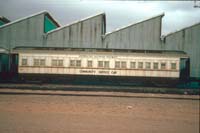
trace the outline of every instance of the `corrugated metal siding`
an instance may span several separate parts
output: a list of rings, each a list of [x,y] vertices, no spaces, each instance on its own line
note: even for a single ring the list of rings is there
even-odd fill
[[[16,23],[11,24],[11,25],[0,28],[0,46],[4,48],[9,49],[13,48],[17,46],[42,46],[44,29],[44,14],[40,14],[31,18],[20,21]]]
[[[190,76],[192,77],[196,77],[200,78],[200,42],[200,23],[196,25],[189,28],[187,28],[178,32],[176,32],[166,36],[165,39],[165,43],[163,42],[164,49],[171,50],[178,50],[185,51],[190,57]]]
[[[141,49],[156,50],[161,48],[160,40],[161,24],[161,20],[162,16],[158,16],[158,17],[139,23],[135,25],[130,26],[121,30],[113,32],[114,33],[107,33],[109,34],[105,35],[104,46],[108,48],[114,48],[133,49]]]
[[[58,30],[52,31],[54,32],[47,33],[46,40],[46,46],[49,47],[63,47],[82,48],[102,48],[102,37],[104,18],[104,14],[103,14],[92,18],[75,23],[68,26],[66,26]]]

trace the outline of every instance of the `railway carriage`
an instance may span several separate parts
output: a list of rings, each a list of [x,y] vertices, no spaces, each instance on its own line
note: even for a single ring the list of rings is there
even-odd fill
[[[19,78],[26,81],[55,83],[80,84],[109,84],[124,85],[161,86],[175,86],[182,81],[185,82],[189,76],[189,58],[187,54],[183,52],[179,51],[156,51],[134,50],[103,49],[95,49],[59,48],[16,48],[13,52],[18,54],[19,58],[18,70]]]

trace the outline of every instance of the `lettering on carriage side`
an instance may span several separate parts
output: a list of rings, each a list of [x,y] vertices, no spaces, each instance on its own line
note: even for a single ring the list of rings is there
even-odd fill
[[[110,72],[111,71],[102,70],[98,72],[101,74],[109,74]]]
[[[81,70],[78,72],[83,73],[96,73],[96,71],[92,70]]]
[[[111,71],[111,74],[117,74],[117,71]]]
[[[108,70],[98,70],[100,71],[96,70],[98,71],[94,70],[79,70],[80,73],[95,74],[95,73],[100,74],[110,74],[114,75],[117,74],[117,71],[116,71],[110,70],[112,71]]]

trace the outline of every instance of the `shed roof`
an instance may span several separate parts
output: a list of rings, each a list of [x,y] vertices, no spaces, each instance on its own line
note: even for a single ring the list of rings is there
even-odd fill
[[[176,33],[179,32],[180,32],[187,29],[191,28],[195,26],[200,25],[200,22],[196,22],[198,23],[194,23],[193,25],[190,25],[181,29],[174,31],[162,36],[161,38],[163,39],[164,38],[171,35]]]
[[[0,16],[0,20],[4,22],[5,23],[9,23],[11,21],[9,20],[5,17],[4,16]]]
[[[135,22],[120,28],[115,29],[114,31],[108,32],[104,35],[106,36],[114,33],[128,28],[138,24],[143,23],[152,19],[159,17],[163,17],[164,15],[164,13],[161,13],[161,14],[154,16],[151,17],[147,19],[140,21],[136,22],[135,24]]]
[[[101,15],[105,16],[105,13],[103,12],[99,13],[98,13],[94,15],[81,19],[73,22],[69,24],[67,24],[63,26],[56,29],[52,30],[48,32],[47,31],[47,35],[52,33],[63,29],[67,27],[69,27],[73,25],[87,20],[98,16]]]
[[[14,24],[18,23],[27,19],[29,19],[36,16],[43,14],[48,16],[54,23],[56,25],[59,27],[60,27],[59,23],[50,15],[51,14],[46,11],[41,11],[41,12],[34,14],[33,14],[29,16],[27,16],[23,18],[18,19],[9,23],[5,24],[4,25],[0,27],[0,29],[7,27]]]

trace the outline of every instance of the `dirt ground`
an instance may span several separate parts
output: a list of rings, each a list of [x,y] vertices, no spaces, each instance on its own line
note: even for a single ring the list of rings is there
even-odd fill
[[[183,99],[146,98],[132,97],[124,97],[100,96],[102,95],[95,96],[83,95],[75,96],[47,95],[38,95],[0,94],[0,133],[11,133],[15,132],[20,133],[25,133],[29,132],[34,133],[56,132],[57,133],[61,132],[72,133],[147,133],[195,133],[199,133],[199,100]]]

